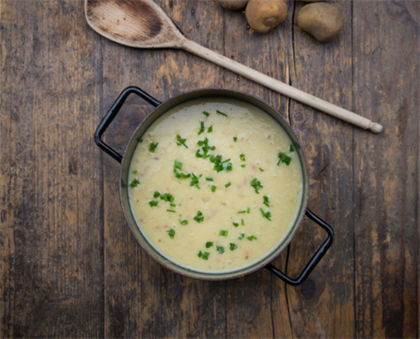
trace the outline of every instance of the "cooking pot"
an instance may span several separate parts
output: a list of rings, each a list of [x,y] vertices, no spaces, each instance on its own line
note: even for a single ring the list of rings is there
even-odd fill
[[[128,179],[130,163],[138,142],[146,131],[156,120],[170,109],[187,101],[195,99],[210,97],[221,97],[237,99],[258,107],[273,118],[286,132],[294,144],[300,145],[297,137],[291,127],[281,116],[278,112],[262,101],[250,95],[236,91],[221,89],[202,89],[182,94],[162,103],[152,97],[138,87],[127,87],[120,95],[114,103],[98,127],[94,136],[96,144],[105,152],[121,163],[120,178],[120,196],[123,210],[129,226],[135,238],[147,253],[164,266],[183,275],[195,278],[209,280],[221,280],[240,277],[264,267],[286,282],[292,285],[299,285],[304,281],[326,253],[333,241],[334,234],[331,227],[307,208],[307,204],[309,189],[308,176],[305,158],[301,147],[295,147],[301,163],[303,183],[303,193],[297,216],[286,237],[279,243],[275,249],[251,265],[231,272],[200,272],[180,266],[175,262],[169,260],[157,251],[147,240],[137,225],[129,203]],[[310,260],[299,276],[295,279],[289,277],[270,263],[274,259],[285,249],[292,239],[300,225],[305,214],[327,232],[327,238]],[[120,154],[102,140],[102,135],[119,112],[125,101],[130,94],[136,94],[150,104],[156,107],[135,130],[126,148],[124,156]]]

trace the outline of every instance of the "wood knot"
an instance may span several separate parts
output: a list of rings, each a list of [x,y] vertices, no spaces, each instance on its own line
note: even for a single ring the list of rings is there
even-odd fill
[[[300,288],[300,295],[301,295],[303,299],[308,300],[314,297],[316,290],[316,286],[314,281],[310,279],[309,279],[302,283],[302,284]]]

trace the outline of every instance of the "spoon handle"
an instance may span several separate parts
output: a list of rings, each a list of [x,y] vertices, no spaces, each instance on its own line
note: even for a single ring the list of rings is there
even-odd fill
[[[312,107],[357,126],[375,133],[379,133],[383,130],[383,126],[357,114],[316,97],[266,75],[226,57],[217,53],[198,44],[191,40],[184,38],[181,42],[181,48],[189,52],[227,69],[249,79],[302,103]]]

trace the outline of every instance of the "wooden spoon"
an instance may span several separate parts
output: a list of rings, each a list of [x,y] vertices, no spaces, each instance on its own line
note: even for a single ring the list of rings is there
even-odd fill
[[[343,120],[365,129],[378,133],[384,128],[379,124],[345,109],[339,107],[302,91],[270,77],[210,50],[186,38],[159,6],[151,0],[126,1],[122,0],[85,0],[85,9],[87,22],[96,32],[113,41],[127,46],[139,48],[171,48],[182,49],[241,75],[282,94]]]

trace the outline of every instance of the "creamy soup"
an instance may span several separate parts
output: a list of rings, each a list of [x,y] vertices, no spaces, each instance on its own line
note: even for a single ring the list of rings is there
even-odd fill
[[[287,134],[275,120],[255,106],[237,100],[221,98],[210,98],[190,101],[170,110],[154,122],[141,139],[133,155],[128,182],[131,208],[139,228],[150,244],[170,261],[187,268],[202,272],[233,271],[253,264],[273,251],[287,234],[296,219],[302,198],[303,182],[301,165],[296,150],[298,146],[293,144]]]

